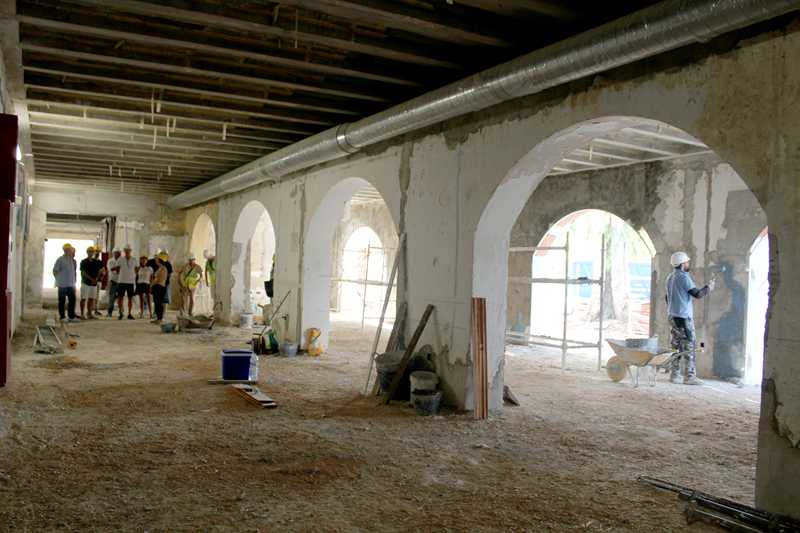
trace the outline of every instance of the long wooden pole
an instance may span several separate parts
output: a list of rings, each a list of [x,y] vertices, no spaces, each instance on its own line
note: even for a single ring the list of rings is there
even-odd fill
[[[386,289],[385,296],[378,325],[370,352],[366,381],[364,388],[364,395],[368,394],[369,386],[370,381],[375,358],[382,333],[383,324],[388,306],[392,289],[399,270],[401,255],[404,251],[405,237],[405,232],[400,237],[392,268]]]
[[[428,304],[418,325],[404,353],[403,357],[383,400],[382,403],[388,404],[404,376],[408,364],[413,354],[417,344],[434,309],[434,305]]]

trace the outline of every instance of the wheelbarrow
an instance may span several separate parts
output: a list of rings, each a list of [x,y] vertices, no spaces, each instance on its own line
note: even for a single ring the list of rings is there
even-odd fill
[[[616,355],[611,357],[606,363],[607,374],[612,381],[620,383],[628,373],[635,388],[639,386],[640,370],[648,367],[652,370],[648,375],[648,382],[649,386],[655,386],[658,371],[669,368],[673,361],[690,352],[677,350],[658,348],[658,337],[653,337],[645,339],[605,339]]]

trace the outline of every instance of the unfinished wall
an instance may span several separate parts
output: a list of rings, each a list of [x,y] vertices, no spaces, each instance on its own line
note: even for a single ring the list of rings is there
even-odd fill
[[[795,319],[800,313],[800,279],[791,274],[800,268],[800,252],[795,244],[800,230],[800,107],[800,72],[793,63],[800,52],[800,35],[788,31],[752,39],[719,55],[720,48],[696,48],[694,55],[683,56],[684,66],[657,59],[476,113],[295,176],[279,184],[259,186],[210,203],[218,206],[220,292],[226,309],[230,309],[230,278],[231,237],[238,214],[249,200],[258,199],[268,209],[277,232],[276,298],[291,290],[287,308],[296,339],[304,327],[300,317],[312,310],[302,308],[303,292],[308,292],[330,258],[312,260],[308,252],[325,243],[312,242],[312,223],[318,207],[339,182],[356,177],[370,182],[380,191],[400,232],[408,232],[407,253],[401,274],[398,300],[409,304],[407,333],[415,327],[427,303],[437,307],[422,339],[440,351],[438,367],[448,402],[465,408],[472,405],[471,359],[468,348],[470,296],[487,296],[492,409],[502,406],[508,253],[511,229],[530,196],[556,162],[573,149],[587,144],[592,138],[630,126],[666,121],[706,143],[743,178],[767,214],[771,241],[771,302],[765,360],[765,383],[758,472],[758,504],[771,510],[797,513],[800,505],[794,485],[800,476],[800,360],[796,356],[800,338]],[[691,243],[690,253],[707,261],[736,263],[739,244],[734,222],[726,216],[753,204],[739,191],[715,186],[728,169],[718,165],[710,175],[676,169],[671,178],[686,185],[648,200],[666,242]],[[712,321],[736,320],[735,304],[723,304],[717,316],[707,313]],[[695,208],[683,218],[667,217],[669,210],[681,210],[688,197]],[[732,345],[738,343],[722,334],[713,342]],[[727,289],[734,295],[736,278]],[[329,223],[337,225],[341,213]]]
[[[660,337],[664,346],[669,340],[669,330],[664,307],[664,279],[671,269],[669,257],[673,251],[686,250],[692,258],[692,276],[700,287],[724,264],[726,268],[711,296],[695,304],[695,322],[699,341],[705,342],[706,350],[697,357],[700,376],[743,377],[745,349],[744,343],[747,273],[747,255],[754,239],[766,225],[766,215],[753,194],[731,167],[714,156],[700,156],[684,160],[652,163],[548,177],[536,188],[524,207],[511,232],[510,246],[536,246],[551,226],[566,215],[582,209],[600,209],[618,215],[638,230],[645,229],[656,248],[651,303],[652,332]],[[520,313],[526,325],[530,318],[531,293],[528,285],[508,283],[507,327],[511,327]],[[509,276],[531,277],[531,253],[509,253]]]

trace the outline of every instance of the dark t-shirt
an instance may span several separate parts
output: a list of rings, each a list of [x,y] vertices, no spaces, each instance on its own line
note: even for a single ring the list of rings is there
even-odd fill
[[[99,273],[103,267],[102,261],[88,258],[84,258],[80,263],[81,279],[82,283],[91,286],[96,286]],[[95,281],[90,280],[87,276],[91,276]]]

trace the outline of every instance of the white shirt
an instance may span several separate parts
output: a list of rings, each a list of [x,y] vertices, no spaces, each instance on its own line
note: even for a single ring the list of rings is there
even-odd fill
[[[153,273],[152,267],[144,266],[140,266],[138,271],[137,284],[150,284],[151,277]]]
[[[113,256],[107,260],[107,269],[109,273],[109,281],[114,282],[118,282],[118,273],[111,269],[118,267],[117,262],[118,260],[113,258]]]
[[[134,284],[136,280],[136,274],[135,269],[138,265],[138,260],[132,257],[128,258],[122,256],[116,261],[116,266],[120,268],[118,276],[118,284]]]

